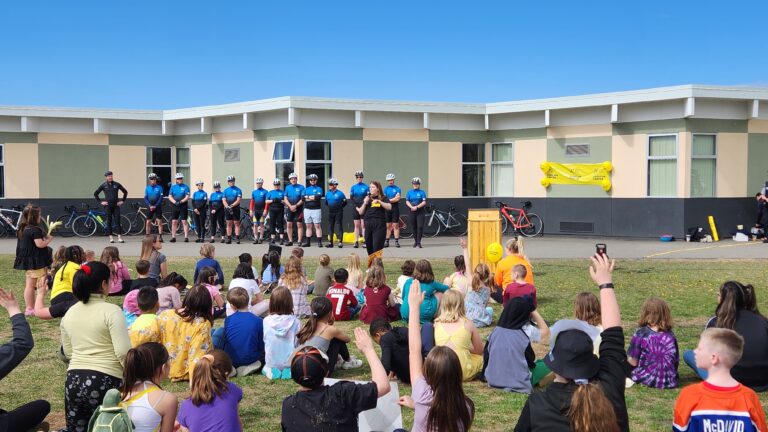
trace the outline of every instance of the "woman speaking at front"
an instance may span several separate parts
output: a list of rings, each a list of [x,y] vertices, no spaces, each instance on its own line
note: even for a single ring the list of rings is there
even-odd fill
[[[369,184],[369,193],[365,198],[362,205],[356,208],[359,214],[363,217],[366,228],[364,234],[366,247],[369,258],[374,254],[383,250],[384,242],[386,234],[386,211],[391,210],[391,205],[382,191],[381,184],[374,180]]]

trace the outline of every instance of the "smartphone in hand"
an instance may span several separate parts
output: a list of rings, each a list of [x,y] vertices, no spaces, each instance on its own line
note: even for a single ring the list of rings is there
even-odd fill
[[[596,254],[606,256],[607,258],[607,245],[605,244],[599,243],[597,244],[596,245]]]

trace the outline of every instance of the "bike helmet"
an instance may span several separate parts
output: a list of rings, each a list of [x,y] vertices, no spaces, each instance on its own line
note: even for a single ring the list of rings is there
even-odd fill
[[[195,185],[202,185],[204,184],[203,180],[197,180],[195,183]]]
[[[359,170],[355,172],[355,177],[364,177],[364,174],[362,170]]]
[[[420,178],[418,177],[414,177],[412,180],[412,184],[420,184],[421,182]]]
[[[175,179],[183,179],[184,177],[184,175],[182,173],[178,172],[175,175]]]
[[[393,180],[397,179],[396,178],[395,174],[391,173],[390,173],[386,175],[386,180],[388,181]]]
[[[318,180],[318,176],[315,174],[309,174],[307,177],[308,180]]]
[[[158,178],[157,174],[155,173],[151,173],[148,175],[148,179],[151,180],[157,180]]]
[[[236,180],[235,177],[236,176],[230,175],[228,176],[227,177],[227,182],[234,182]]]
[[[278,178],[274,178],[272,184],[275,185],[279,185],[281,184],[281,180]]]
[[[294,172],[293,172],[289,174],[288,178],[289,180],[292,179],[298,179],[298,175]]]
[[[213,187],[216,188],[220,188],[221,186],[220,182],[218,181],[214,181],[213,183]]]
[[[255,183],[258,184],[263,184],[264,182],[263,178],[259,177],[255,179]]]
[[[331,185],[337,185],[340,183],[335,178],[331,178],[328,180],[328,184]]]

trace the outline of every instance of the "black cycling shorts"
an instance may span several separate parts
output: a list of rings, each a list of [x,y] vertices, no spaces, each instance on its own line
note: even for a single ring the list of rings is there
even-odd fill
[[[388,211],[386,211],[386,222],[389,223],[395,223],[399,221],[400,214],[399,203],[392,203],[391,205],[392,209]]]
[[[186,221],[188,217],[188,213],[189,211],[188,207],[185,203],[181,205],[172,205],[172,215],[171,220],[179,220]]]
[[[354,221],[363,219],[363,215],[360,214],[357,210],[357,208],[363,205],[362,203],[358,203],[353,201],[352,203],[354,207],[353,208],[353,219]]]
[[[286,207],[285,210],[285,218],[286,222],[293,222],[302,223],[303,221],[303,206],[298,208],[295,212],[290,211],[290,209]]]
[[[155,221],[159,219],[162,219],[162,205],[157,205],[154,210],[147,208],[147,219],[151,221]]]
[[[260,225],[262,220],[264,216],[262,211],[254,210],[252,221],[254,225]],[[257,207],[258,208],[262,208],[265,206],[261,205],[263,206]]]
[[[225,220],[230,221],[234,221],[239,222],[240,220],[240,206],[238,205],[239,206],[231,207],[228,209],[223,209],[223,210],[225,214]]]

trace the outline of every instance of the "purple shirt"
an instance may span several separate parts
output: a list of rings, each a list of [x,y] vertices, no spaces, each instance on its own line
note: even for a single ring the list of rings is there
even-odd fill
[[[654,388],[675,388],[678,384],[678,374],[679,354],[677,341],[673,332],[657,332],[646,326],[638,329],[631,338],[629,347],[627,351],[627,355],[637,360],[638,364],[632,371],[631,376],[633,381]]]
[[[412,385],[412,397],[415,406],[413,428],[412,426],[411,432],[427,432],[427,424],[429,412],[434,396],[433,391],[423,376],[417,379]],[[468,404],[468,409],[471,409]]]
[[[193,432],[241,431],[241,429],[238,412],[238,405],[242,398],[243,392],[238,386],[231,382],[227,382],[228,390],[223,393],[221,397],[215,397],[211,402],[197,406],[193,404],[191,399],[186,399],[182,401],[177,418],[180,424]]]

